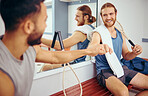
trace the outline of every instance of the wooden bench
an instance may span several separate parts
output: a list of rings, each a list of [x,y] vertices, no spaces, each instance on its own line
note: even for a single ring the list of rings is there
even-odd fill
[[[97,80],[95,76],[94,78],[88,80],[84,82],[82,82],[83,92],[83,96],[112,96],[111,92],[107,89],[99,85]],[[66,94],[69,96],[79,96],[80,92],[80,90],[79,85],[76,85],[71,87],[67,89],[66,90]],[[49,96],[64,96],[63,91],[61,91],[52,95]]]

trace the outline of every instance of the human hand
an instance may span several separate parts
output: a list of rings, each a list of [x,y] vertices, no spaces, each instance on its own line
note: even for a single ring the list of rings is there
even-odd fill
[[[103,45],[106,52],[106,53],[109,52],[110,54],[114,51],[106,44],[101,44]]]
[[[134,47],[132,45],[131,49],[132,47],[132,52],[137,55],[138,55],[142,53],[142,47],[141,46],[136,44]]]
[[[102,55],[108,52],[111,54],[113,52],[111,48],[106,44],[93,44],[89,45],[87,49],[90,51],[90,54],[87,55],[94,56],[95,56],[99,54],[100,55]]]

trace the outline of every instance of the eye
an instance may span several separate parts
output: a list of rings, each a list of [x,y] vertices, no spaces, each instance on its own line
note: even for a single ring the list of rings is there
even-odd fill
[[[113,15],[113,13],[110,13],[110,15]]]
[[[105,16],[107,16],[107,14],[102,15]]]

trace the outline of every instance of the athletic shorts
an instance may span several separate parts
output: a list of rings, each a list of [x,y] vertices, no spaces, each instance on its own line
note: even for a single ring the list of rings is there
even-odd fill
[[[128,85],[132,79],[138,72],[128,69],[128,67],[127,66],[123,66],[124,73],[125,74],[121,77],[117,79],[120,79],[121,83],[122,81],[127,87]],[[110,69],[105,69],[101,70],[101,71],[97,76],[98,81],[100,85],[106,87],[106,83],[105,79],[107,79],[111,76],[113,76],[117,77],[118,76],[114,75],[112,70]]]

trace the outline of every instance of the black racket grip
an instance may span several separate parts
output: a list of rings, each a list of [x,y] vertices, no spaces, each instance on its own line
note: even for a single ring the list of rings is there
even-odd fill
[[[61,34],[61,31],[58,31],[58,35],[59,41],[61,48],[61,50],[64,50],[64,47]]]
[[[134,47],[135,45],[130,39],[128,40],[130,44]]]
[[[58,33],[56,32],[55,32],[52,43],[51,48],[54,48],[55,43],[56,39]]]

